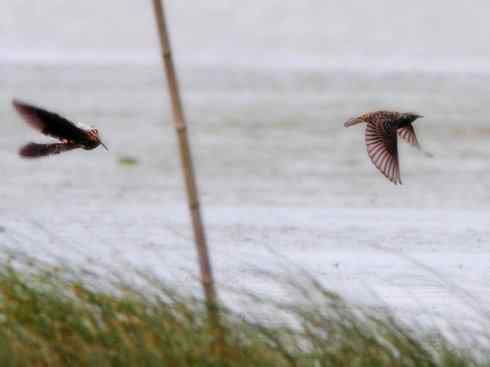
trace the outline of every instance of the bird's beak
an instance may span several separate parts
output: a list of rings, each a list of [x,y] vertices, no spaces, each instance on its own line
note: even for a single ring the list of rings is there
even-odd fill
[[[417,115],[417,118],[424,118],[424,116],[422,115]]]
[[[100,143],[105,149],[106,150],[108,151],[109,150],[107,146],[101,141],[100,142]]]

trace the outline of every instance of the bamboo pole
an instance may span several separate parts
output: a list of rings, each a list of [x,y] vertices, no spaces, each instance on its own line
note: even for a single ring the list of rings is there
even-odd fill
[[[187,198],[191,216],[195,242],[198,255],[200,271],[201,281],[207,305],[208,315],[211,325],[215,329],[220,340],[223,340],[223,330],[220,323],[219,315],[217,305],[217,296],[214,284],[212,269],[207,244],[205,230],[201,215],[198,191],[188,137],[186,123],[179,91],[179,88],[172,55],[171,46],[166,23],[164,8],[161,0],[153,0],[154,11],[157,23],[163,64],[164,64],[175,122],[175,127],[178,139],[182,170],[184,175]]]

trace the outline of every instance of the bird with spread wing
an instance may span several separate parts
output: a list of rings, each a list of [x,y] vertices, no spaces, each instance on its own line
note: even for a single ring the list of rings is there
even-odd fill
[[[13,105],[15,109],[29,125],[43,134],[54,138],[60,141],[56,143],[36,143],[30,142],[19,149],[19,155],[25,158],[35,158],[47,156],[64,152],[79,148],[87,150],[91,150],[101,145],[107,150],[105,145],[100,139],[98,129],[83,126],[70,121],[55,113],[43,109],[17,100],[13,100]]]
[[[361,123],[366,123],[365,139],[368,155],[372,162],[383,175],[395,184],[401,184],[400,169],[398,155],[398,136],[416,148],[422,150],[416,136],[412,123],[423,116],[413,113],[403,113],[387,111],[377,111],[375,112],[367,113],[357,117],[349,119],[344,125],[346,127]],[[425,154],[431,156],[426,151]]]

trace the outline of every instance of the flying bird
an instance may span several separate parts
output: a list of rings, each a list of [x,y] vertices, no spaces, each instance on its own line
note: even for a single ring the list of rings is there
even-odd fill
[[[415,113],[403,113],[387,111],[377,111],[375,112],[367,113],[357,117],[349,119],[344,125],[346,127],[361,123],[367,123],[365,134],[365,142],[367,146],[368,155],[372,162],[383,175],[396,185],[401,183],[398,153],[398,136],[411,145],[422,151],[417,139],[412,123],[419,118],[424,117]],[[428,152],[423,152],[427,155],[430,156]]]
[[[101,145],[107,150],[106,146],[100,139],[98,130],[94,128],[88,127],[72,122],[57,114],[14,99],[12,103],[16,110],[30,126],[39,131],[43,134],[55,138],[61,142],[55,143],[36,143],[30,142],[19,149],[19,155],[25,158],[35,158],[47,156],[64,152],[79,148],[87,150],[91,150]]]

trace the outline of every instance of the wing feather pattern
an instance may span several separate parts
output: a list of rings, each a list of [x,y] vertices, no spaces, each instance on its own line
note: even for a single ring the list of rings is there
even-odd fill
[[[395,184],[401,184],[398,155],[397,140],[397,134],[395,129],[386,121],[378,121],[378,123],[371,122],[367,124],[365,135],[365,143],[366,141],[368,155],[373,163],[383,175]]]
[[[421,148],[417,139],[413,126],[411,124],[406,126],[402,127],[397,130],[398,135],[405,141],[411,145],[419,149]]]

